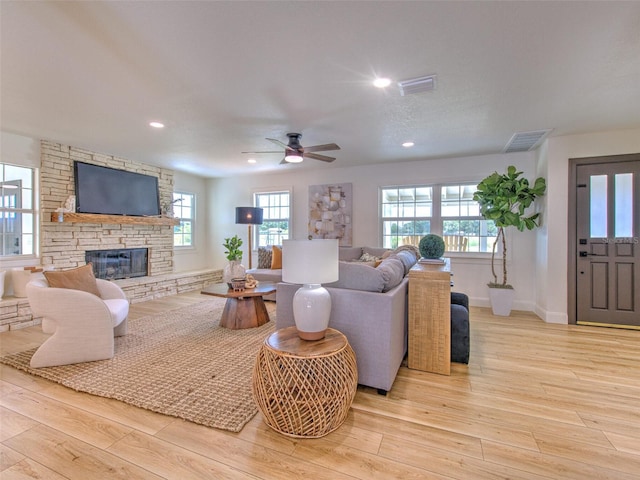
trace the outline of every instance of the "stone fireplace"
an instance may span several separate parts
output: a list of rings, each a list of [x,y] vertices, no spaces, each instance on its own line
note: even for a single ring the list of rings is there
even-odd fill
[[[102,279],[113,280],[138,277],[147,276],[148,272],[148,248],[128,248],[126,249],[89,250],[85,252],[85,259],[86,263],[92,262],[95,276]]]
[[[142,262],[147,270],[146,275],[135,275],[123,270],[122,276],[111,277],[105,270],[111,270],[112,266],[107,267],[104,271],[108,278],[154,277],[173,273],[173,225],[153,223],[153,218],[135,217],[104,216],[96,215],[88,223],[79,219],[67,218],[61,222],[51,218],[52,212],[64,205],[68,196],[75,195],[73,161],[79,161],[158,177],[158,184],[161,202],[171,198],[173,190],[173,171],[112,156],[97,153],[49,141],[43,140],[41,144],[42,159],[40,172],[41,190],[40,210],[44,213],[41,228],[41,264],[61,270],[84,265],[87,260],[86,252],[104,250],[148,249],[147,260]],[[108,262],[102,258],[93,265]],[[109,257],[110,266],[115,260]],[[137,223],[138,218],[145,221]]]

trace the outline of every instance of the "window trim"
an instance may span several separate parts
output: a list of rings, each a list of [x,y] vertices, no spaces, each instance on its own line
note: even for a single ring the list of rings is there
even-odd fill
[[[293,226],[293,189],[290,185],[285,187],[273,187],[256,189],[252,191],[252,205],[259,209],[257,200],[259,195],[265,195],[281,193],[286,193],[289,197],[289,216],[287,220],[288,226],[289,238],[292,238]],[[264,246],[259,244],[260,235],[259,226],[255,226],[258,228],[252,228],[252,239],[253,251],[257,251],[259,247]],[[263,221],[267,219],[263,219]]]
[[[4,166],[8,166],[30,170],[31,172],[31,202],[32,208],[6,209],[0,205],[0,212],[10,211],[21,214],[30,214],[32,217],[32,253],[26,254],[22,254],[2,255],[0,251],[0,266],[7,268],[25,266],[30,266],[39,264],[40,246],[40,208],[39,177],[39,168],[28,165],[23,165],[6,162],[0,162],[4,172]],[[0,178],[0,182],[4,182],[4,178]]]
[[[181,223],[183,219],[190,220],[191,222],[191,244],[187,245],[175,245],[175,234],[173,234],[173,246],[174,250],[179,251],[192,250],[196,248],[196,237],[195,233],[196,229],[196,207],[197,197],[195,193],[180,190],[176,190],[172,192],[172,199],[176,194],[183,195],[187,195],[192,197],[192,204],[191,208],[192,212],[192,217],[178,217],[175,213],[175,206],[174,209],[174,217],[179,218]]]

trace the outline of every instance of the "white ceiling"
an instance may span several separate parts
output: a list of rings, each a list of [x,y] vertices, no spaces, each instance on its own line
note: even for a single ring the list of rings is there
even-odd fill
[[[328,168],[409,160],[500,153],[514,132],[553,128],[551,136],[640,127],[640,2],[538,2],[316,1],[36,2],[1,0],[1,79],[0,128],[8,132],[55,141],[204,176],[222,176],[301,168]],[[282,154],[244,155],[242,151],[275,150],[265,136],[287,141],[286,132],[302,132],[302,146],[335,142],[343,149],[325,154],[338,157],[332,164],[307,159],[301,165],[280,165]],[[377,74],[398,80],[437,73],[437,90],[403,98],[394,84],[383,91],[370,86]],[[166,123],[164,130],[151,129],[147,124],[154,119]],[[401,148],[402,141],[416,142],[412,149]],[[253,156],[258,164],[246,163]]]

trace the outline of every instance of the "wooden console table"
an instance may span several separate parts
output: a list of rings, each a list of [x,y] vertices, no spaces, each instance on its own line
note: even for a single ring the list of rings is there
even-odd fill
[[[451,335],[450,307],[451,303],[451,284],[450,259],[446,258],[444,264],[417,264],[409,271],[408,368],[446,375],[450,375]]]

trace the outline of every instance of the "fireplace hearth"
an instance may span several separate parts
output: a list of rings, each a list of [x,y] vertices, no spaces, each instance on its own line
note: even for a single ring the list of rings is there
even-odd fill
[[[85,259],[87,263],[92,262],[95,276],[102,279],[113,280],[145,276],[148,274],[148,248],[134,248],[128,249],[94,250],[85,252]]]

